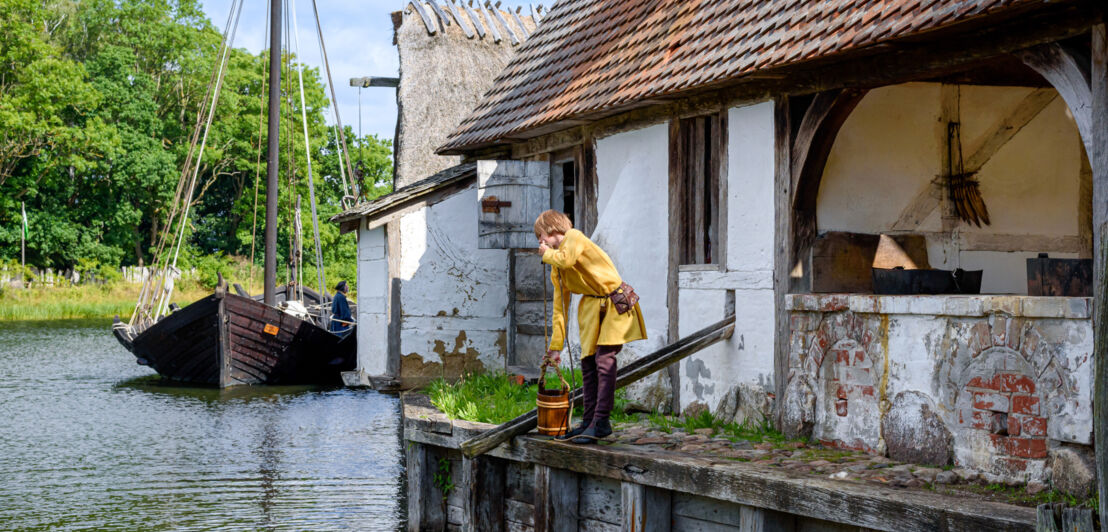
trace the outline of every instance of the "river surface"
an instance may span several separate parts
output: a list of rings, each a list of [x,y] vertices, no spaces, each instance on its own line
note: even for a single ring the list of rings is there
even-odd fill
[[[0,323],[0,530],[395,530],[403,525],[402,472],[398,399],[366,390],[295,387],[239,387],[224,391],[163,385],[151,369],[135,364],[134,357],[113,339],[107,322]]]

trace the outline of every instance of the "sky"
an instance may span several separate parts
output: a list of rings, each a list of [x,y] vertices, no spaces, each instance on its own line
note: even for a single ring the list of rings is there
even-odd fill
[[[349,85],[350,78],[369,76],[394,77],[398,75],[399,61],[396,48],[392,44],[393,31],[390,13],[404,8],[409,0],[316,0],[342,122],[358,133],[360,120],[361,133],[390,139],[394,136],[397,112],[394,89],[376,87],[360,89]],[[256,54],[269,46],[266,40],[266,0],[245,0],[233,45]],[[311,0],[287,0],[290,7],[295,5],[296,22],[299,29],[300,57],[309,65],[319,68],[324,77]],[[204,10],[217,28],[223,30],[233,0],[202,0]],[[522,2],[505,1],[501,7],[521,5]],[[333,123],[333,114],[329,113],[328,122]],[[361,101],[359,114],[359,91]]]

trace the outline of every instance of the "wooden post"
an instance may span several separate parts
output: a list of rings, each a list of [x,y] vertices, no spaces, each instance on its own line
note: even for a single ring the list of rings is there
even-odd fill
[[[534,492],[535,532],[578,532],[578,517],[577,513],[579,492],[578,479],[576,474],[566,470],[552,468],[544,465],[536,464],[534,471],[535,487]]]
[[[671,494],[669,490],[645,486],[624,480],[621,485],[622,532],[664,532],[671,530]]]
[[[1094,298],[1094,351],[1095,369],[1093,410],[1094,414],[1100,521],[1108,523],[1108,428],[1108,287],[1104,270],[1108,263],[1108,179],[1108,40],[1104,22],[1092,27],[1092,64],[1090,82],[1092,106],[1092,138],[1084,145],[1091,146],[1090,161],[1093,173]]]
[[[793,262],[796,258],[792,256],[793,240],[791,224],[792,216],[792,132],[789,98],[781,95],[774,103],[775,166],[774,201],[775,220],[774,271],[773,281],[774,293],[775,338],[774,343],[774,381],[775,401],[774,416],[775,426],[780,429],[782,425],[782,417],[788,368],[788,348],[789,325],[785,302],[791,283],[790,274]]]
[[[462,463],[462,476],[466,497],[464,508],[463,530],[475,532],[503,532],[505,524],[506,473],[506,464],[502,460],[486,457],[471,458],[463,456]]]
[[[434,477],[437,465],[428,451],[427,446],[409,441],[406,450],[406,464],[408,488],[408,532],[419,532],[423,530],[443,530],[445,525],[445,518],[443,494],[434,484]]]

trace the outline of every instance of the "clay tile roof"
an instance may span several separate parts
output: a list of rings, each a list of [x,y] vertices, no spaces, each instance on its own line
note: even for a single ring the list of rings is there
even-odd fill
[[[601,111],[613,111],[647,99],[667,96],[751,74],[756,71],[794,64],[936,29],[973,17],[989,15],[1038,0],[559,0],[502,73],[484,99],[438,151],[447,154],[497,143],[535,128]]]

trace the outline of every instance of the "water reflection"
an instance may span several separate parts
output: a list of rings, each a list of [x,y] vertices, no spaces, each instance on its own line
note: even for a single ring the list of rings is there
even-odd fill
[[[299,387],[184,388],[165,383],[120,347],[102,323],[71,322],[46,324],[0,324],[0,494],[0,529],[232,530],[395,530],[402,524],[402,455],[398,431],[398,404],[394,398],[369,391]]]

